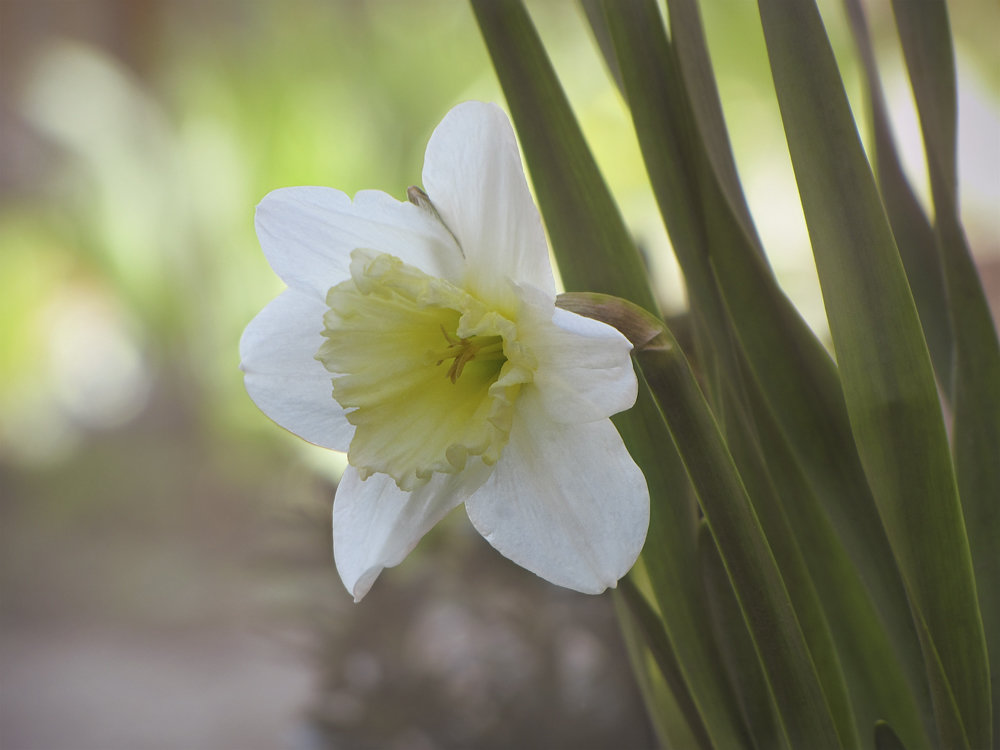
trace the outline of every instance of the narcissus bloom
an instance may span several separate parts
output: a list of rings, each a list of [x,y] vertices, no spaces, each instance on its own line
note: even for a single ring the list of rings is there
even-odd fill
[[[648,526],[648,493],[645,480],[608,417],[633,405],[638,390],[627,340],[612,327],[555,307],[556,291],[540,217],[529,194],[510,123],[495,105],[469,101],[453,109],[435,130],[426,150],[422,192],[412,187],[408,203],[376,191],[360,191],[353,200],[338,190],[315,187],[281,188],[264,197],[256,212],[256,230],[267,260],[289,287],[248,324],[240,346],[247,391],[262,411],[281,426],[320,446],[347,452],[349,465],[336,492],[333,514],[334,553],[338,570],[348,590],[360,600],[383,569],[400,563],[422,536],[454,507],[463,502],[474,526],[500,553],[551,582],[587,593],[598,593],[617,582],[636,561]]]

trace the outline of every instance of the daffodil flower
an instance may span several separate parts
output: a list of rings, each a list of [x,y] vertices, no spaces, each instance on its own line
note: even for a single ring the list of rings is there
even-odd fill
[[[512,130],[505,114],[494,105],[469,101],[453,109],[433,132],[425,156],[422,191],[412,187],[408,203],[378,191],[362,191],[353,198],[330,188],[301,187],[276,190],[264,198],[256,212],[256,230],[267,260],[289,287],[250,322],[240,342],[246,389],[259,408],[275,422],[312,443],[346,453],[349,464],[336,492],[333,513],[334,555],[344,585],[360,601],[384,568],[399,564],[431,527],[463,501],[474,527],[503,555],[555,584],[596,594],[617,582],[634,565],[648,526],[648,492],[644,478],[608,417],[633,405],[638,390],[627,340],[611,326],[555,307],[556,290],[541,221],[527,187]]]

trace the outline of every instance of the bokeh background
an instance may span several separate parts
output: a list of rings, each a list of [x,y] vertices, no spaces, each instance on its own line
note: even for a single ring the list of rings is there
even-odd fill
[[[381,189],[400,197],[419,177],[426,138],[450,106],[469,98],[503,101],[467,4],[424,0],[0,0],[0,747],[9,750],[432,748],[641,748],[653,746],[608,595],[592,598],[554,588],[506,562],[478,537],[458,510],[402,566],[385,572],[364,602],[355,606],[337,578],[330,554],[329,510],[342,459],[299,442],[257,412],[242,389],[236,346],[244,324],[281,288],[258,249],[251,220],[255,203],[273,187],[308,184]],[[705,2],[706,22],[742,177],[773,264],[795,304],[822,333],[822,309],[752,2]],[[576,5],[568,2],[528,3],[612,189],[649,258],[666,309],[683,310],[684,298],[627,119]],[[990,0],[965,0],[952,6],[960,73],[960,163],[967,228],[993,300],[1000,292],[1000,9]],[[920,140],[886,1],[869,2],[905,158],[925,194]],[[825,1],[824,8],[852,98],[859,103],[858,76],[840,6]]]

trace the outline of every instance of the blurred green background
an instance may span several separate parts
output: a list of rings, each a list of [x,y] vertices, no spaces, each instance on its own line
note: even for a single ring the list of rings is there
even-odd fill
[[[236,346],[243,326],[282,287],[267,265],[253,234],[253,205],[273,187],[307,184],[381,189],[399,197],[419,178],[426,138],[449,107],[464,99],[502,100],[470,10],[460,1],[0,0],[0,746],[14,750],[150,748],[579,747],[647,747],[652,741],[631,681],[608,597],[588,598],[545,585],[493,553],[458,512],[402,566],[386,572],[364,603],[355,606],[338,581],[330,555],[329,508],[342,459],[288,436],[259,413],[243,391]],[[752,3],[707,2],[706,19],[738,162],[773,265],[806,317],[822,331],[823,314]],[[667,310],[683,309],[683,295],[622,104],[606,76],[577,6],[567,2],[535,2],[530,8],[629,224],[646,250]],[[1000,12],[992,2],[968,0],[953,7],[960,71],[960,155],[967,225],[993,299],[999,294],[1000,56],[994,44]],[[925,193],[919,142],[886,3],[874,2],[871,11],[907,162]],[[838,4],[822,2],[853,98],[859,94],[850,45]]]

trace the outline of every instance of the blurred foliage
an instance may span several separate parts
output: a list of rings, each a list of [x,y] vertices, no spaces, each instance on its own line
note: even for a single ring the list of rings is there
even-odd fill
[[[58,3],[5,2],[3,6],[5,35],[4,169],[0,210],[0,415],[0,453],[35,460],[58,456],[88,427],[115,426],[139,412],[159,371],[172,370],[198,394],[207,426],[266,437],[267,426],[240,389],[234,348],[241,329],[280,284],[267,269],[252,232],[251,207],[271,188],[300,184],[334,185],[349,193],[373,187],[402,197],[406,185],[419,181],[422,145],[443,111],[463,98],[500,98],[469,8],[449,2],[212,2],[91,2],[56,14]],[[734,129],[736,158],[747,174],[748,197],[775,264],[809,322],[822,326],[822,312],[784,149],[755,13],[746,3],[708,3],[706,20],[727,117],[744,125]],[[669,311],[679,309],[681,291],[624,110],[603,69],[575,3],[539,4],[534,15],[599,162],[653,268],[655,287]],[[980,7],[955,14],[962,53],[977,76],[996,71],[996,50],[981,43]],[[833,11],[831,34],[838,50],[850,44],[846,21]],[[88,309],[85,337],[69,328],[79,304]],[[887,9],[876,8],[873,25],[878,39],[887,37]],[[67,327],[77,339],[72,347],[52,340]],[[845,77],[859,96],[857,71],[849,68]]]
[[[15,108],[46,151],[58,153],[7,194],[0,216],[0,232],[5,250],[0,259],[0,324],[6,332],[0,346],[0,407],[6,415],[3,441],[10,450],[41,453],[59,442],[57,424],[67,410],[52,406],[61,391],[94,388],[133,396],[109,399],[105,413],[90,409],[89,427],[113,424],[138,411],[151,374],[172,369],[199,393],[207,422],[249,428],[262,423],[241,390],[234,347],[243,326],[278,285],[256,249],[251,208],[268,189],[289,183],[336,184],[353,191],[364,185],[401,191],[419,173],[421,132],[482,72],[482,65],[456,66],[449,61],[459,45],[463,59],[474,59],[478,40],[460,32],[461,9],[446,5],[417,11],[402,4],[345,4],[291,3],[247,6],[164,4],[155,9],[162,17],[147,45],[169,53],[152,59],[143,77],[93,46],[47,38],[22,65]],[[81,309],[63,304],[82,295],[99,308],[71,362],[60,361],[52,341]],[[111,347],[128,353],[142,368],[129,370],[104,352]],[[56,432],[36,440],[26,433],[44,423]],[[421,53],[415,42],[453,37],[457,44],[434,43]],[[414,84],[414,76],[436,81],[433,89]]]

